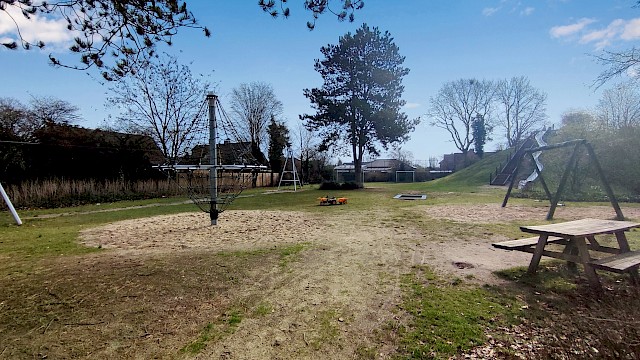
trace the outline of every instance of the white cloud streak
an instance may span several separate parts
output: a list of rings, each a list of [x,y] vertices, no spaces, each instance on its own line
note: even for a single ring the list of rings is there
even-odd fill
[[[552,27],[550,31],[550,35],[554,38],[559,38],[566,37],[578,34],[580,32],[584,29],[590,24],[595,22],[595,19],[583,18],[574,24],[559,26]]]
[[[535,10],[535,8],[531,7],[526,7],[526,8],[522,10],[520,14],[523,16],[529,16],[533,14]]]
[[[570,40],[576,40],[582,44],[593,44],[596,49],[601,50],[606,47],[611,45],[616,41],[632,41],[640,39],[640,18],[630,19],[632,20],[616,19],[610,22],[606,27],[597,29],[591,29],[588,27],[596,21],[592,19],[582,19],[575,23],[570,25],[553,27],[550,31],[550,35],[554,38],[566,38]]]
[[[501,8],[493,8],[490,7],[482,9],[482,13],[483,15],[488,17],[491,16],[497,12]]]
[[[407,102],[404,106],[404,108],[409,109],[413,109],[418,108],[422,106],[422,104],[418,103]]]

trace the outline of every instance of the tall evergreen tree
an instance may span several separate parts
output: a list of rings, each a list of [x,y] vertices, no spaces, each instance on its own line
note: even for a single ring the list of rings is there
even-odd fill
[[[289,130],[285,124],[277,122],[272,115],[270,123],[268,126],[269,144],[268,152],[269,162],[273,173],[281,173],[283,163],[282,159],[284,154],[284,149],[290,145]]]
[[[408,135],[420,120],[410,120],[400,109],[406,102],[400,98],[404,90],[402,79],[410,70],[401,66],[406,58],[401,56],[389,32],[382,33],[378,28],[363,24],[354,34],[348,33],[340,38],[337,45],[328,45],[320,49],[325,59],[315,61],[315,70],[319,72],[325,82],[321,88],[305,89],[304,94],[311,102],[317,114],[301,116],[309,128],[318,131],[322,139],[320,150],[327,149],[333,146],[347,145],[350,149],[355,167],[356,184],[362,188],[362,160],[365,153],[379,156],[378,145],[387,150],[389,144],[402,142],[408,140]]]
[[[482,158],[484,153],[484,145],[486,144],[487,136],[487,131],[484,119],[485,118],[478,114],[472,124],[475,152],[478,157]]]

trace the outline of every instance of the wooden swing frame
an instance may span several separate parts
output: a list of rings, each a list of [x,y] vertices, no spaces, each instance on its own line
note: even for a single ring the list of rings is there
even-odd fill
[[[537,173],[544,190],[550,202],[550,207],[545,220],[552,220],[570,173],[577,161],[579,152],[583,146],[586,150],[588,155],[592,161],[599,176],[610,202],[616,213],[616,220],[624,220],[624,216],[617,200],[605,176],[601,166],[596,156],[592,146],[584,139],[578,139],[561,143],[539,147],[529,149],[523,152],[518,160],[516,168],[511,178],[508,189],[502,204],[502,208],[506,207],[509,198],[518,172],[525,156],[528,154],[532,158]],[[551,193],[545,181],[541,170],[533,157],[533,153],[540,151],[544,151],[568,147],[573,146],[573,152],[561,179],[555,195]]]

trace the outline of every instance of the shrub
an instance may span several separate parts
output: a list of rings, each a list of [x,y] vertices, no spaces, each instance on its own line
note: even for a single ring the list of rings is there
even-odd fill
[[[324,182],[319,186],[319,190],[340,190],[340,184],[336,182],[331,181],[329,182]]]
[[[332,182],[324,182],[320,185],[319,190],[354,190],[359,188],[355,182],[351,182],[339,183],[331,181]]]

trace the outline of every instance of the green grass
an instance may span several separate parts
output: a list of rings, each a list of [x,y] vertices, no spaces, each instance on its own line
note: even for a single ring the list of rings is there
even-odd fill
[[[403,299],[402,308],[410,317],[407,326],[383,328],[383,338],[389,338],[391,332],[400,334],[398,358],[447,358],[486,342],[486,335],[500,326],[509,326],[518,322],[517,318],[522,316],[522,304],[528,304],[536,312],[528,318],[542,323],[551,317],[549,307],[552,311],[571,314],[571,306],[581,288],[579,277],[563,268],[564,264],[546,261],[536,277],[525,276],[523,267],[504,271],[498,274],[513,283],[509,290],[468,285],[465,278],[441,279],[426,267],[416,267],[412,273],[402,277]],[[307,186],[296,192],[268,192],[264,189],[249,189],[229,209],[301,211],[328,218],[344,215],[356,216],[363,212],[383,214],[383,224],[407,224],[439,241],[453,241],[480,236],[500,235],[515,238],[522,235],[516,223],[476,224],[426,218],[422,212],[424,206],[452,204],[474,204],[501,203],[505,189],[485,187],[491,171],[506,157],[506,153],[498,153],[462,171],[437,181],[422,183],[367,183],[365,189],[346,191],[321,191],[315,186]],[[27,210],[19,213],[26,218],[24,226],[17,227],[7,212],[0,212],[0,275],[27,273],[47,260],[63,256],[78,256],[103,250],[81,246],[77,243],[78,233],[83,229],[122,220],[199,210],[192,204],[170,205],[183,199],[139,200],[52,210]],[[274,311],[269,298],[257,298],[227,309],[219,317],[202,319],[200,329],[174,347],[189,355],[200,354],[207,345],[231,333],[248,317],[266,317]],[[292,272],[290,265],[300,260],[312,244],[301,243],[273,248],[214,254],[223,262],[258,263],[269,256],[276,266]],[[309,338],[309,346],[316,350],[331,346],[340,346],[339,311],[324,310],[316,313],[317,327]],[[242,285],[242,265],[233,271],[221,270],[218,280],[230,287]],[[319,206],[317,198],[325,195],[349,197],[349,204],[341,206]],[[408,192],[427,193],[427,201],[403,201],[392,199],[395,194]],[[362,358],[376,358],[376,344],[357,348],[357,354]],[[640,231],[632,231],[628,235],[632,248],[637,248],[640,243]],[[539,205],[528,199],[510,199],[510,204]],[[536,292],[549,294],[540,306],[535,296]],[[107,212],[93,212],[94,210],[122,208],[126,210]],[[619,278],[603,276],[607,282],[617,284]],[[73,215],[47,218],[43,215],[69,213]],[[386,271],[380,281],[391,282]],[[160,284],[166,284],[164,277],[157,277]],[[217,269],[214,261],[208,268]]]
[[[124,208],[157,205],[164,205],[177,204],[190,201],[185,197],[165,197],[163,198],[159,198],[139,200],[132,200],[90,204],[70,207],[47,209],[19,209],[20,216],[25,218],[36,217],[45,215],[66,214],[77,214],[85,212],[92,212]]]
[[[208,323],[201,332],[197,340],[192,342],[181,349],[181,352],[187,353],[195,355],[205,348],[207,343],[212,340],[216,337],[215,327],[212,323]]]
[[[189,204],[170,206],[161,206],[145,208],[133,208],[125,210],[100,213],[82,214],[49,218],[25,220],[22,226],[13,225],[13,220],[6,212],[0,219],[0,256],[4,255],[19,258],[40,258],[48,256],[74,255],[92,252],[98,250],[85,247],[77,243],[77,239],[79,231],[86,228],[116,221],[147,217],[156,215],[177,213],[196,210],[194,206]],[[125,202],[129,207],[136,202]],[[34,211],[33,214],[41,214]]]
[[[432,190],[440,190],[464,192],[473,192],[479,186],[488,184],[490,175],[498,167],[505,164],[509,153],[508,151],[501,151],[486,156],[481,160],[466,168],[440,179],[434,180],[431,186]]]
[[[280,253],[280,267],[286,267],[290,263],[297,260],[299,255],[302,251],[311,245],[308,243],[298,243],[300,244],[295,244],[283,247],[279,249]]]
[[[438,278],[427,267],[417,267],[415,272],[403,277],[404,296],[403,309],[413,316],[411,323],[402,331],[401,348],[398,358],[421,359],[446,358],[485,343],[487,339],[485,333],[488,328],[514,323],[519,311],[519,306],[514,298],[502,295],[497,290],[465,286],[460,278],[447,282]]]
[[[324,310],[319,313],[316,320],[318,329],[317,332],[310,342],[311,347],[318,350],[325,346],[333,344],[336,340],[339,334],[338,321],[339,313],[335,310]]]
[[[256,307],[253,312],[254,317],[263,317],[269,314],[273,311],[273,309],[272,305],[266,302],[260,302]]]
[[[222,320],[218,321],[216,324],[209,322],[200,333],[197,339],[182,348],[181,352],[194,355],[199,353],[206,347],[209,342],[221,339],[225,336],[234,332],[243,319],[242,313],[237,309],[231,311],[223,316]]]

